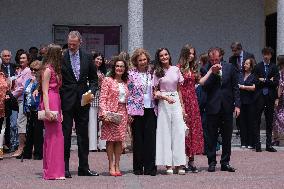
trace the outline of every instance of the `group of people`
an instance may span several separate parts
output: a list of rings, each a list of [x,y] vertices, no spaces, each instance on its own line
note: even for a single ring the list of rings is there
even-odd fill
[[[23,51],[17,54],[20,66],[16,67],[10,64],[11,52],[4,49],[1,54],[2,62],[0,76],[0,159],[3,159],[3,144],[6,125],[10,126],[11,148],[18,147],[13,156],[17,158],[30,159],[43,159],[43,179],[59,179],[72,178],[69,167],[72,128],[75,126],[77,138],[79,163],[78,176],[98,176],[98,173],[89,169],[88,156],[90,150],[105,149],[109,163],[109,175],[114,176],[121,176],[120,159],[126,140],[127,131],[131,130],[133,150],[133,174],[138,175],[157,175],[157,166],[165,166],[167,174],[183,175],[187,172],[197,173],[198,169],[194,163],[195,155],[206,153],[208,160],[208,172],[214,172],[217,163],[216,158],[217,139],[220,133],[222,138],[222,154],[220,162],[222,171],[236,172],[229,163],[231,154],[231,141],[233,129],[233,117],[237,117],[237,124],[240,130],[242,148],[255,148],[256,152],[261,152],[260,133],[261,113],[265,111],[266,123],[266,150],[270,152],[276,151],[272,146],[272,130],[274,124],[275,135],[280,136],[283,132],[283,93],[284,67],[283,56],[277,57],[279,69],[271,60],[274,51],[267,46],[262,50],[263,61],[257,64],[253,55],[242,50],[241,44],[237,42],[232,43],[231,47],[233,54],[228,63],[223,60],[224,52],[221,48],[211,48],[198,59],[195,48],[188,43],[182,47],[176,67],[173,64],[170,52],[167,48],[158,48],[152,62],[148,51],[142,48],[136,49],[130,57],[123,53],[112,58],[109,69],[107,69],[103,54],[96,52],[91,56],[80,49],[82,38],[78,31],[71,31],[67,37],[68,49],[64,50],[58,45],[52,44],[45,48],[40,61],[31,57],[29,52]],[[91,94],[86,103],[82,105],[82,99],[88,90]],[[44,113],[44,118],[39,121],[38,117],[39,111]]]

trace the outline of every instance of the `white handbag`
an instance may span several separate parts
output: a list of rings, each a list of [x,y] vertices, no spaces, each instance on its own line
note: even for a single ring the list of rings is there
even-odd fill
[[[44,120],[42,121],[47,120],[46,118],[45,111],[46,110],[40,110],[42,111],[38,111],[38,120]],[[58,118],[58,111],[50,111],[54,116],[55,114],[55,120],[59,119]]]

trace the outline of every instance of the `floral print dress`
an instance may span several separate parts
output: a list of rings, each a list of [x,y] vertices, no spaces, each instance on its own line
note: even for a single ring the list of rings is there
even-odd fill
[[[185,139],[186,151],[186,156],[191,157],[197,154],[201,154],[203,153],[204,143],[202,126],[200,114],[199,107],[196,94],[195,91],[195,76],[189,72],[186,73],[183,73],[184,81],[182,85],[180,85],[180,89],[186,114],[188,115],[187,117],[186,124],[189,129],[188,135],[187,135]]]

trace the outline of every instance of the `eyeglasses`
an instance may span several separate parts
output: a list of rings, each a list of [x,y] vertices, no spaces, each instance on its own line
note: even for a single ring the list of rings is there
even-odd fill
[[[35,72],[39,71],[39,69],[31,68],[30,69],[32,73],[34,71]]]

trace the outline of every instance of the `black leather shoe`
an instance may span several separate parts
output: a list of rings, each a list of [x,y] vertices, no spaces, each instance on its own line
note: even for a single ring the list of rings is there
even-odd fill
[[[235,169],[228,164],[226,165],[221,165],[221,171],[235,172]]]
[[[92,172],[89,168],[88,170],[78,170],[78,176],[99,176],[99,174],[97,172],[93,171]]]
[[[44,158],[41,156],[37,156],[37,155],[32,158],[35,160],[42,160]]]
[[[65,178],[72,178],[71,173],[69,171],[65,171]]]
[[[144,175],[147,175],[156,176],[157,172],[157,170],[156,169],[152,169],[154,170],[146,171],[144,169]],[[134,172],[134,174],[135,174],[135,173]]]
[[[261,147],[257,147],[255,148],[256,152],[262,152],[262,151]]]
[[[136,175],[143,175],[143,171],[141,170],[135,170],[132,172]]]
[[[266,151],[271,152],[277,152],[277,150],[271,146],[270,147],[266,147]]]
[[[215,172],[215,165],[209,165],[208,170],[208,172]]]

